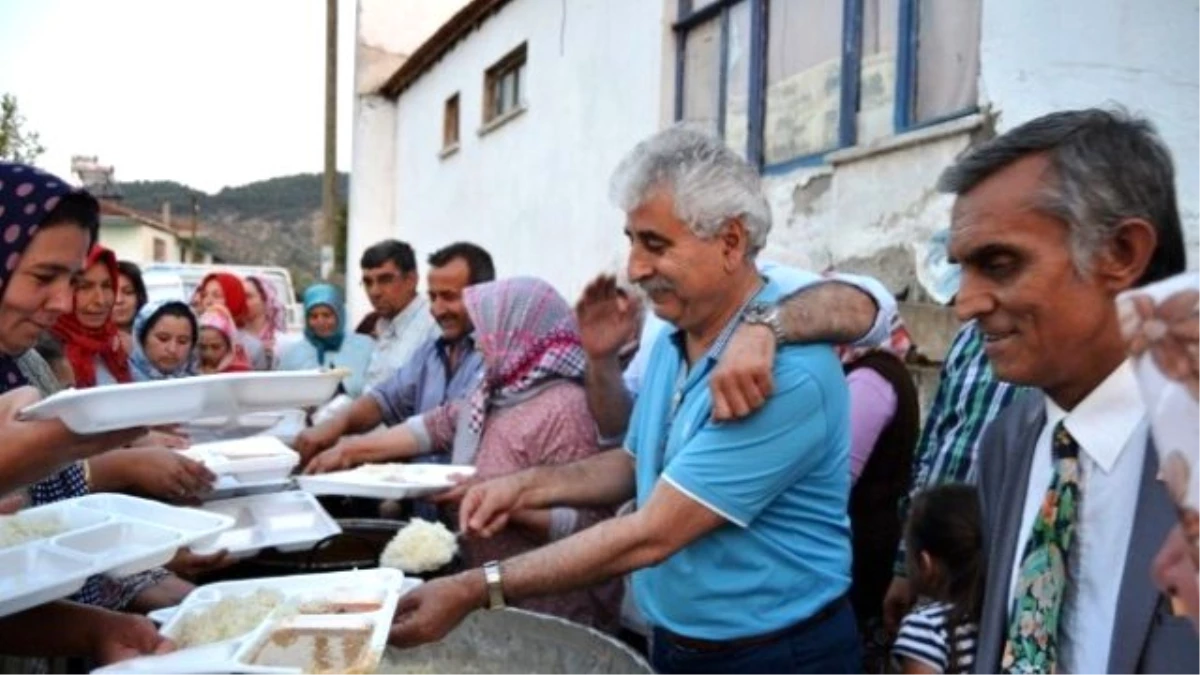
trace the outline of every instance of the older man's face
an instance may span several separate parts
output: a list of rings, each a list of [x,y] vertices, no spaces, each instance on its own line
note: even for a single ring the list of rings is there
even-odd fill
[[[955,307],[960,320],[976,319],[985,338],[985,351],[996,375],[1002,380],[1041,388],[1051,392],[1095,377],[1097,350],[1106,347],[1117,333],[1113,291],[1094,275],[1081,275],[1074,266],[1070,251],[1067,224],[1036,207],[1051,165],[1045,155],[1032,155],[1011,164],[959,197],[953,208],[949,255],[962,264],[962,280]]]
[[[640,286],[651,302],[653,310],[659,317],[684,330],[696,327],[708,319],[715,309],[723,306],[722,297],[733,265],[745,264],[745,249],[732,250],[722,236],[701,240],[685,223],[675,216],[672,197],[664,192],[658,192],[639,207],[628,214],[626,233],[631,243],[628,265],[629,279]]]

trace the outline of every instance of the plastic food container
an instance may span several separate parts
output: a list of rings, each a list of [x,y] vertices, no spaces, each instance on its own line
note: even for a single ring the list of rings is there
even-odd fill
[[[416,498],[442,492],[456,486],[455,476],[471,477],[475,472],[475,467],[467,466],[432,464],[368,464],[346,471],[296,477],[299,489],[318,495],[338,495],[390,499]]]

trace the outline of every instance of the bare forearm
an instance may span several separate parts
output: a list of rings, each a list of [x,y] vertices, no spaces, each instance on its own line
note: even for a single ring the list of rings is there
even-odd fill
[[[637,513],[605,521],[564,539],[502,562],[503,591],[507,600],[512,601],[560,593],[593,585],[661,561],[667,553],[647,535]],[[483,576],[479,570],[468,570],[463,576]]]
[[[526,484],[522,492],[520,508],[538,509],[556,506],[591,507],[615,507],[631,498],[635,489],[633,459],[625,450],[619,448],[602,452],[586,459],[568,464],[541,467],[528,470],[525,475]]]
[[[371,395],[365,395],[358,398],[345,413],[343,434],[360,434],[368,432],[382,424],[383,420],[382,412],[379,405]]]
[[[627,428],[633,405],[632,397],[625,387],[622,371],[616,357],[601,360],[589,359],[585,377],[588,406],[596,422],[599,433],[603,438],[613,438],[622,436]]]
[[[780,304],[780,317],[786,343],[808,343],[825,342],[837,344],[854,342],[869,333],[874,325],[878,310],[874,299],[864,291],[850,284],[835,281],[831,281],[802,288],[788,296]]]
[[[378,433],[358,437],[350,441],[350,453],[355,460],[361,463],[368,463],[407,460],[420,454],[420,448],[417,438],[406,425],[399,425]]]
[[[117,492],[125,490],[131,486],[132,481],[128,474],[127,460],[130,453],[122,449],[117,449],[95,456],[88,460],[88,465],[90,477],[89,486],[92,492]]]

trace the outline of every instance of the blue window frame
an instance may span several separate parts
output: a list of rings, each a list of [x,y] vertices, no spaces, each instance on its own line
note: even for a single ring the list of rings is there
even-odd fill
[[[864,129],[868,140],[925,126],[974,112],[977,108],[978,47],[980,0],[679,0],[676,40],[675,119],[695,121],[710,127],[765,173],[786,172],[800,166],[822,164],[828,152],[857,144]]]

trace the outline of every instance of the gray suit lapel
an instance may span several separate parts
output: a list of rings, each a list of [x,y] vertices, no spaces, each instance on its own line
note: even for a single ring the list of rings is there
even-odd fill
[[[1178,516],[1165,488],[1158,479],[1158,458],[1153,443],[1149,442],[1146,449],[1136,511],[1117,606],[1108,671],[1115,673],[1137,673],[1138,662],[1146,640],[1160,595],[1151,578],[1152,561],[1157,554],[1172,526],[1178,522]]]
[[[1004,453],[999,499],[991,507],[996,513],[990,520],[994,525],[997,537],[989,548],[988,578],[978,653],[977,672],[998,672],[1009,621],[1009,599],[1011,574],[1021,555],[1016,549],[1020,540],[1022,517],[1036,443],[1046,420],[1044,398],[1040,392],[1028,391],[1018,396],[1006,413],[1009,434],[1006,442],[985,451]],[[980,476],[980,480],[997,481],[997,477]]]

